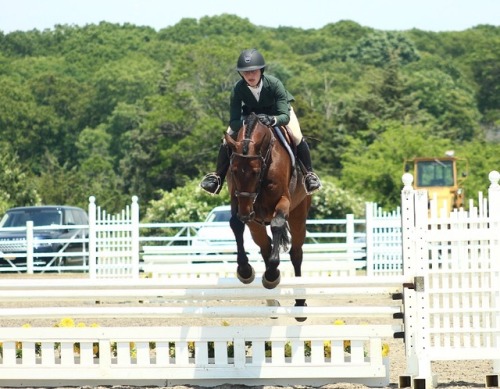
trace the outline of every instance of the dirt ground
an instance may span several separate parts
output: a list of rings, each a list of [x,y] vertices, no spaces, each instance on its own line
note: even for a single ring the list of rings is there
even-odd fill
[[[485,386],[485,376],[492,372],[492,363],[488,361],[442,361],[432,363],[433,372],[438,378],[438,387],[451,389],[456,388],[477,388]],[[390,388],[398,387],[399,377],[405,374],[405,367],[404,344],[402,339],[388,339],[383,341],[390,346]],[[343,306],[388,305],[394,305],[389,296],[364,296],[355,295],[349,296],[332,297],[332,303]],[[166,325],[165,320],[159,319],[141,319],[140,321],[127,319],[115,319],[99,319],[99,326],[106,327],[128,325],[140,326],[145,325],[149,326]],[[385,318],[344,318],[345,324],[362,324],[366,323],[379,324],[394,323],[393,319]],[[322,386],[323,389],[361,389],[366,387],[362,385],[345,383]],[[15,326],[20,326],[26,323],[26,320],[1,320],[0,327]],[[199,319],[183,320],[173,323],[169,321],[168,325],[189,325],[194,324],[199,325]],[[52,326],[55,321],[40,320],[30,321],[31,326]],[[331,323],[332,319],[309,318],[307,324],[320,324]],[[250,388],[239,385],[224,385],[216,388],[220,389],[235,389]],[[247,319],[238,319],[246,321],[240,322],[231,319],[230,325],[251,325]],[[274,320],[276,325],[287,324],[289,319],[284,318]],[[172,389],[201,389],[196,386],[177,386]],[[0,302],[0,306],[5,307],[19,306],[19,304]],[[309,389],[305,386],[295,386],[283,389]],[[252,388],[267,389],[275,389],[270,386],[261,386]],[[122,386],[114,386],[115,389],[130,388]],[[314,300],[309,300],[309,306],[314,306]],[[109,387],[94,387],[104,389]],[[0,274],[0,280],[4,276]]]

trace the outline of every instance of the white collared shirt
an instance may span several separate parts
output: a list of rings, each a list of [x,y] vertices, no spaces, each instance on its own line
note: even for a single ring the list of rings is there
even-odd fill
[[[247,85],[250,90],[254,96],[257,102],[258,101],[259,101],[263,83],[262,84],[262,80],[261,80],[258,85],[257,87],[252,87],[248,85]]]

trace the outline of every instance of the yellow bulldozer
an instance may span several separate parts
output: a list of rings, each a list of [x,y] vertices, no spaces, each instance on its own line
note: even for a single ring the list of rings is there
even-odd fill
[[[404,168],[405,172],[412,173],[414,178],[413,185],[414,189],[423,189],[428,191],[428,197],[430,201],[435,197],[437,200],[437,205],[438,209],[442,209],[445,205],[449,211],[463,207],[465,202],[465,193],[463,184],[468,175],[469,166],[467,159],[455,157],[453,151],[447,151],[444,157],[421,157],[405,160]]]

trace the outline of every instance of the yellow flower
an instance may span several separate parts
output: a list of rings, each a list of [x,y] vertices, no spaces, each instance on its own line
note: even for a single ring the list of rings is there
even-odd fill
[[[90,326],[90,327],[95,328],[100,327],[99,324],[96,323],[92,323]]]
[[[193,341],[189,341],[188,344],[188,349],[190,356],[194,356],[195,348],[195,342]]]
[[[26,323],[22,325],[22,328],[29,328],[32,326],[28,323]]]
[[[86,327],[85,323],[81,322],[80,322],[75,326],[80,327]]]
[[[387,343],[383,343],[382,346],[382,355],[383,357],[387,357],[389,354],[390,349],[388,344]]]
[[[326,358],[330,358],[331,356],[331,343],[328,339],[327,341],[324,341],[324,355]]]
[[[223,325],[221,326],[230,326],[230,323],[225,320],[223,320],[221,324]]]
[[[58,324],[59,327],[75,327],[75,323],[73,319],[71,318],[62,318]]]
[[[335,325],[345,325],[345,321],[340,319],[336,319],[333,323]]]

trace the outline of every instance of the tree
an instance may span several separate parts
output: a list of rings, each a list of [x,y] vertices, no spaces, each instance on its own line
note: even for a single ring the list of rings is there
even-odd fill
[[[410,150],[417,155],[436,151],[445,145],[468,154],[471,146],[471,166],[482,169],[496,161],[488,154],[498,132],[498,53],[491,49],[499,45],[500,26],[484,26],[457,32],[438,33],[415,30],[398,32],[380,31],[347,21],[329,24],[318,30],[281,27],[269,28],[255,25],[232,14],[184,20],[157,33],[153,28],[103,22],[82,27],[61,25],[46,30],[0,34],[0,141],[9,145],[10,157],[17,156],[19,174],[33,179],[34,196],[20,196],[5,186],[5,201],[82,201],[86,201],[90,191],[107,199],[111,205],[119,204],[124,196],[138,195],[143,209],[160,196],[159,190],[170,192],[199,179],[215,165],[216,152],[228,123],[228,102],[231,86],[240,78],[233,68],[240,50],[254,46],[264,53],[268,73],[279,76],[296,99],[293,105],[312,151],[315,168],[324,176],[335,176],[339,181],[330,192],[342,198],[338,188],[353,188],[360,203],[367,197],[395,205],[399,198],[401,160]],[[368,191],[355,184],[375,167],[381,174],[367,176]],[[392,139],[404,133],[409,145]],[[23,192],[28,186],[21,177],[18,189]],[[384,142],[397,148],[394,152],[384,148]],[[438,145],[435,150],[429,148],[429,142]],[[336,207],[327,197],[324,203]],[[485,155],[477,151],[485,147]]]
[[[421,126],[404,125],[396,121],[387,122],[383,121],[375,121],[369,124],[380,135],[373,143],[367,146],[363,144],[361,140],[352,138],[350,143],[344,155],[344,167],[342,173],[342,183],[356,193],[363,196],[367,201],[372,201],[389,210],[394,209],[400,202],[401,178],[404,171],[403,166],[405,160],[420,156],[442,156],[446,150],[453,149],[453,145],[449,139],[441,139],[432,135],[432,130]],[[383,125],[384,131],[375,128]]]
[[[448,75],[439,70],[433,69],[413,72],[409,77],[405,92],[410,95],[419,102],[419,109],[424,110],[434,117],[436,121],[436,125],[434,130],[437,135],[444,138],[449,138],[456,141],[471,141],[477,132],[480,116],[475,103],[473,94],[458,82],[456,82]]]
[[[3,214],[8,209],[15,206],[24,205],[35,205],[40,204],[41,198],[33,182],[33,177],[27,166],[22,163],[16,153],[12,151],[11,147],[8,143],[0,142],[0,213]]]
[[[397,59],[403,65],[419,60],[420,57],[413,42],[404,34],[399,32],[388,32],[376,31],[360,39],[355,47],[348,53],[348,57],[353,60],[367,65],[371,65],[379,67],[383,67],[392,60]]]
[[[110,116],[119,102],[131,104],[155,93],[161,68],[159,64],[141,55],[135,55],[113,62],[109,62],[98,71],[93,78],[93,82],[95,90],[95,95],[92,102],[89,107],[90,126],[94,126],[104,122],[108,116]]]

